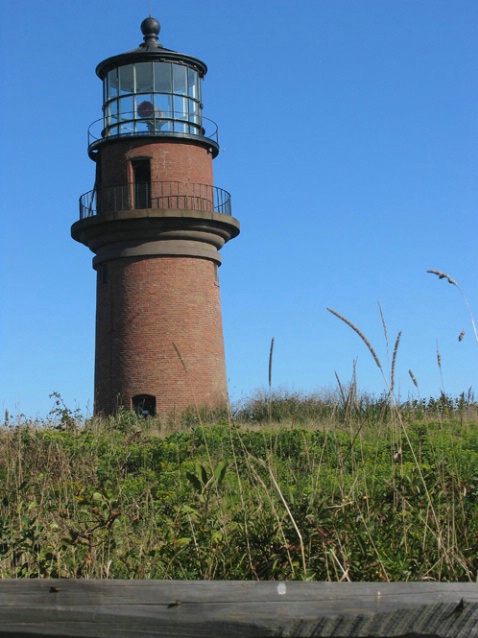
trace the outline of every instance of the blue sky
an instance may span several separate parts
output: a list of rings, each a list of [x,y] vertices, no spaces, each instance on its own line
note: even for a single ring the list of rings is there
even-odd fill
[[[273,387],[305,392],[334,390],[336,373],[344,384],[351,379],[355,360],[359,389],[379,395],[387,385],[360,337],[325,309],[331,307],[354,322],[370,340],[387,371],[387,351],[378,303],[385,314],[390,351],[398,331],[403,331],[396,367],[396,389],[402,399],[477,390],[478,347],[466,305],[459,290],[425,271],[431,268],[449,273],[460,285],[478,322],[477,266],[478,160],[478,3],[474,0],[249,0],[230,2],[214,0],[152,1],[152,14],[160,21],[162,45],[203,59],[210,68],[203,87],[204,114],[218,124],[222,150],[215,162],[215,184],[232,193],[233,215],[241,221],[241,236],[224,247],[220,275],[228,377],[231,397],[236,402],[267,386],[269,342],[274,337]],[[136,47],[142,40],[139,25],[150,9],[150,0],[5,1],[0,2],[2,99],[1,156],[2,207],[0,233],[1,334],[0,409],[44,418],[52,406],[51,392],[59,392],[68,406],[91,414],[93,396],[95,280],[90,251],[70,238],[70,226],[78,217],[78,197],[93,187],[94,165],[86,154],[87,126],[101,116],[101,83],[94,73],[98,61]],[[418,391],[411,382],[409,368],[418,380]],[[437,364],[437,346],[441,355],[441,372]]]

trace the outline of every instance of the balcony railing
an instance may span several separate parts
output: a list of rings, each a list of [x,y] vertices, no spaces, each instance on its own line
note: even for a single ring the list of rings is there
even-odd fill
[[[106,115],[92,123],[88,130],[88,150],[90,155],[95,152],[98,146],[108,139],[134,136],[143,137],[168,137],[199,138],[211,144],[217,151],[218,147],[218,129],[216,123],[202,116],[185,113],[167,113],[160,111],[154,111],[150,117],[139,117],[137,112],[122,113],[118,115]]]
[[[89,217],[106,213],[132,210],[137,209],[167,209],[205,211],[228,215],[232,215],[230,194],[226,191],[214,186],[202,184],[173,181],[162,181],[158,182],[136,184],[132,183],[118,186],[95,189],[84,194],[80,198],[80,219],[84,219]]]

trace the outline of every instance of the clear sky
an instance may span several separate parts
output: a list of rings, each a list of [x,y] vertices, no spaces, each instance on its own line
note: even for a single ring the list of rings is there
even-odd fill
[[[102,87],[94,68],[103,59],[138,46],[143,39],[138,26],[150,12],[161,22],[160,40],[164,46],[203,59],[210,69],[204,83],[204,114],[218,124],[222,150],[215,162],[215,184],[232,193],[233,215],[241,221],[241,235],[222,249],[221,288],[228,377],[231,397],[236,402],[267,386],[269,343],[274,336],[273,387],[306,392],[335,389],[335,372],[344,384],[350,380],[355,360],[359,389],[379,396],[386,384],[363,342],[351,329],[325,309],[331,307],[355,323],[370,340],[387,371],[387,351],[378,303],[385,317],[391,352],[398,331],[402,331],[396,370],[396,388],[402,399],[478,390],[478,348],[468,310],[459,289],[425,271],[430,268],[447,272],[459,283],[478,322],[478,116],[478,2],[474,0],[246,0],[151,0],[1,0],[1,216],[0,239],[1,326],[0,409],[44,418],[52,406],[51,392],[59,392],[68,406],[91,414],[93,393],[95,300],[95,277],[88,249],[70,239],[70,226],[78,217],[78,197],[93,187],[94,167],[86,152],[88,125],[101,116]],[[410,368],[419,384],[416,390],[409,376]],[[437,364],[437,346],[441,355],[441,372]]]

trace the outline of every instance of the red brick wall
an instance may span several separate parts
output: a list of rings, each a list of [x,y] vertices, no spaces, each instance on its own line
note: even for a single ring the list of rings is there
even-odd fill
[[[97,185],[103,187],[116,186],[133,182],[131,160],[138,158],[151,158],[151,182],[164,180],[171,181],[177,181],[213,185],[213,176],[212,155],[205,147],[194,144],[191,140],[161,141],[134,139],[136,140],[119,140],[103,146],[100,150],[98,161],[101,165],[101,182]]]
[[[204,259],[180,257],[158,257],[134,259],[118,259],[106,263],[106,283],[101,282],[104,273],[98,272],[97,297],[95,397],[96,412],[112,413],[119,404],[131,409],[132,397],[138,394],[148,394],[156,397],[157,412],[163,415],[180,412],[192,405],[224,406],[227,401],[227,391],[219,287],[215,281],[214,262]],[[187,374],[172,344],[175,343],[187,368]]]

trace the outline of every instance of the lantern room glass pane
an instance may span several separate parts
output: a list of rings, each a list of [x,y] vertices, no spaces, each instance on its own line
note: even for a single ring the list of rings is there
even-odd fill
[[[152,128],[149,122],[140,120],[136,122],[135,128],[135,132],[138,133],[148,133],[152,132]]]
[[[191,122],[198,123],[199,121],[199,107],[198,103],[192,100],[189,100],[189,119]]]
[[[134,65],[129,65],[118,68],[119,74],[119,78],[120,94],[122,95],[134,92]]]
[[[121,119],[125,120],[134,119],[134,107],[133,96],[127,96],[119,99],[119,115]]]
[[[174,115],[175,119],[187,119],[188,115],[187,110],[187,102],[188,102],[187,98],[180,97],[178,96],[174,96]]]
[[[154,88],[155,92],[172,93],[172,88],[171,65],[170,63],[154,62]]]
[[[198,99],[198,76],[197,72],[190,68],[188,68],[188,95],[194,99]]]
[[[111,102],[105,107],[105,116],[107,124],[108,125],[112,124],[116,119],[117,121],[117,110],[118,104],[116,100],[115,100]]]
[[[117,97],[118,93],[118,84],[117,69],[114,69],[107,74],[106,81],[106,87],[105,96],[106,100],[113,99],[111,98]]]
[[[155,107],[159,112],[159,116],[164,117],[172,117],[172,96],[167,95],[163,94],[156,94],[155,97]]]
[[[179,133],[187,133],[189,128],[187,124],[176,120],[174,123],[174,132]]]
[[[181,65],[173,64],[173,92],[177,94],[186,95],[187,93],[187,67]]]
[[[136,69],[136,93],[153,92],[153,68],[152,63],[148,62],[140,63],[135,65]]]

